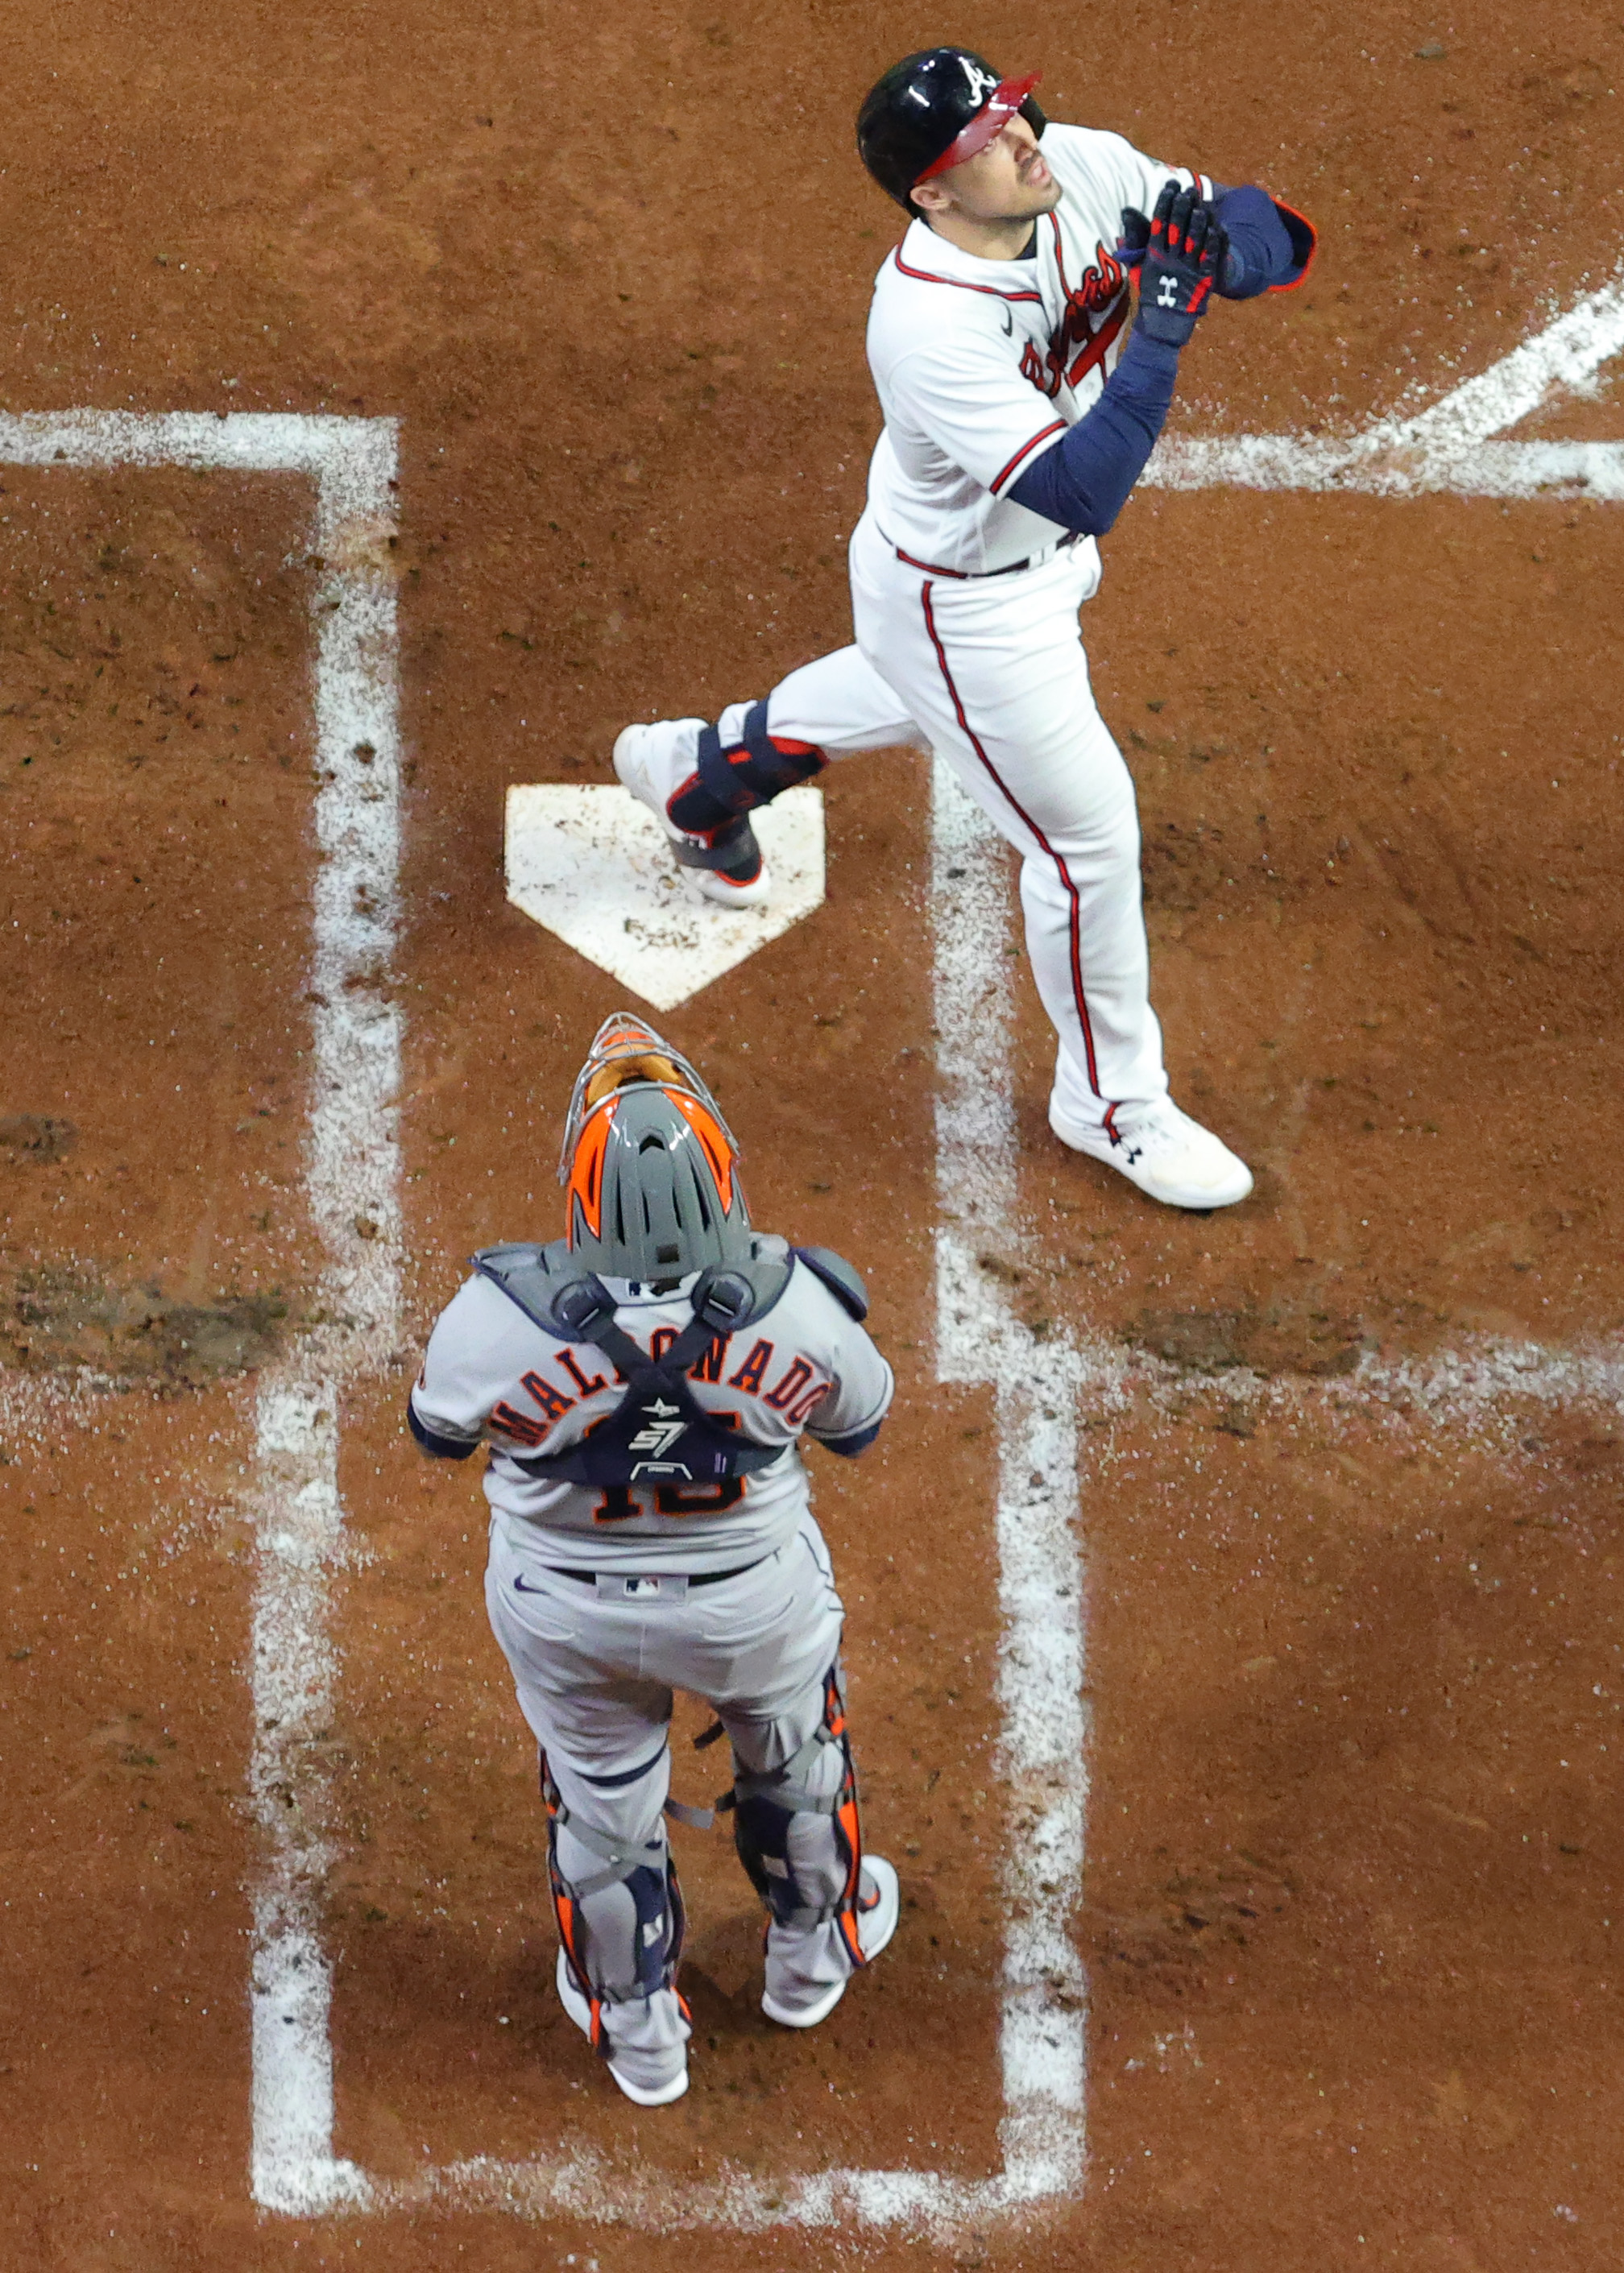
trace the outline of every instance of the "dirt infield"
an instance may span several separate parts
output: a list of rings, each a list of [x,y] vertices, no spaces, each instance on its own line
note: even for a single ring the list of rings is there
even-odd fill
[[[1115,127],[1224,179],[1263,178],[1321,224],[1321,259],[1289,299],[1216,313],[1187,358],[1175,431],[1338,434],[1438,399],[1614,274],[1623,33],[1606,12],[94,7],[11,14],[5,411],[319,412],[398,420],[406,1316],[345,1393],[324,1928],[334,1964],[335,2149],[381,2183],[380,2207],[300,2218],[252,2194],[249,1960],[264,1841],[247,1800],[256,1384],[338,1329],[304,1185],[312,1095],[315,550],[309,487],[290,476],[0,465],[0,811],[8,843],[6,1068],[0,1091],[0,2256],[25,2272],[825,2266],[846,2260],[1193,2273],[1612,2265],[1623,1437],[1614,1173],[1624,690],[1613,639],[1624,508],[1568,494],[1519,500],[1144,490],[1109,544],[1086,631],[1103,707],[1140,786],[1156,996],[1177,1091],[1259,1172],[1244,1208],[1173,1217],[1064,1152],[1044,1123],[1048,1033],[1015,963],[1019,1213],[974,1262],[1035,1351],[1077,1365],[1091,1731],[1085,1895],[1073,1933],[1088,1967],[1087,2178],[1020,2217],[889,2227],[645,2232],[452,2193],[391,2209],[431,2165],[597,2154],[616,2186],[1000,2167],[999,1993],[1010,1796],[1000,1774],[996,1415],[990,1390],[936,1381],[929,766],[900,753],[826,776],[829,899],[668,1020],[743,1138],[756,1219],[856,1257],[900,1380],[898,1414],[862,1467],[816,1479],[849,1610],[869,1842],[903,1870],[895,1950],[807,2042],[768,2029],[752,1999],[755,1922],[726,1844],[678,1833],[693,1924],[694,2086],[657,2119],[614,2097],[551,1994],[534,1761],[484,1621],[482,1503],[468,1474],[429,1469],[401,1429],[415,1352],[474,1245],[553,1228],[553,1149],[567,1084],[616,990],[502,896],[508,785],[599,779],[628,718],[714,709],[842,641],[844,561],[876,414],[861,359],[868,277],[893,236],[849,148],[854,103],[878,69],[942,35],[1044,72],[1051,114]],[[1611,365],[1517,437],[1619,439]]]

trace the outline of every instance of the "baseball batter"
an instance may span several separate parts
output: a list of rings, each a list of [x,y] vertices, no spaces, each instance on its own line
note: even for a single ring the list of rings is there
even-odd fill
[[[1314,248],[1311,226],[1258,188],[1231,189],[1146,157],[1116,134],[1046,122],[1033,96],[1035,77],[1006,80],[971,51],[946,46],[909,56],[884,74],[861,107],[857,146],[870,175],[910,216],[906,235],[878,271],[867,348],[884,420],[849,555],[855,643],[791,673],[763,701],[733,702],[714,723],[692,718],[628,727],[614,746],[618,776],[663,820],[692,889],[726,905],[758,902],[771,888],[748,814],[840,755],[903,743],[936,751],[1022,854],[1021,894],[1033,974],[1059,1038],[1049,1119],[1063,1143],[1116,1167],[1155,1200],[1204,1210],[1239,1202],[1252,1186],[1245,1163],[1171,1101],[1149,988],[1134,788],[1094,701],[1077,615],[1101,575],[1098,547],[1143,469],[1169,407],[1179,357],[1214,293],[1237,299],[1299,282]]]
[[[727,1127],[695,1069],[645,1024],[621,1015],[602,1027],[574,1089],[560,1171],[567,1187],[568,1240],[489,1249],[436,1324],[409,1408],[412,1435],[429,1455],[460,1459],[487,1444],[488,1614],[541,1752],[560,1999],[628,2098],[645,2107],[676,2100],[688,2088],[688,2011],[677,1986],[684,1914],[664,1817],[710,1820],[669,1800],[668,1727],[676,1688],[708,1699],[732,1745],[733,1783],[726,1798],[740,1859],[767,1909],[763,2009],[776,2023],[803,2029],[821,2022],[894,1933],[899,1901],[896,1870],[863,1849],[839,1655],[844,1609],[810,1504],[801,1437],[854,1458],[876,1437],[893,1396],[891,1372],[862,1327],[868,1302],[859,1274],[838,1257],[753,1232]]]

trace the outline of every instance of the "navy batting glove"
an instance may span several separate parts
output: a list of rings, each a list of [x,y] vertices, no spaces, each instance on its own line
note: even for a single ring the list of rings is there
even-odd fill
[[[1229,247],[1227,236],[1195,189],[1184,190],[1171,179],[1163,187],[1153,215],[1139,274],[1139,305],[1136,326],[1147,337],[1179,349],[1187,343],[1209,300]]]
[[[1123,208],[1120,214],[1120,233],[1115,248],[1120,266],[1136,275],[1140,267],[1149,240],[1152,224],[1148,216],[1135,208]],[[1232,242],[1227,243],[1214,289],[1222,295],[1238,295],[1251,281],[1249,265]]]
[[[1128,271],[1138,272],[1150,238],[1151,224],[1150,218],[1136,208],[1123,208],[1120,213],[1120,232],[1116,249],[1120,265]]]

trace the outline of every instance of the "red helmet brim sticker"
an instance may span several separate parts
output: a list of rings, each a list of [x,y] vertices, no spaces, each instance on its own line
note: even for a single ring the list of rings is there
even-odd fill
[[[916,177],[915,186],[968,161],[990,144],[1017,113],[1041,81],[1041,72],[1017,79],[1008,79],[999,83],[981,111],[969,122],[946,150]]]

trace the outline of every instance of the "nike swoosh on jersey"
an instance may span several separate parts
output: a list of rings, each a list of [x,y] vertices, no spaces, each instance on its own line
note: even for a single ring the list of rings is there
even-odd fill
[[[513,1582],[515,1590],[521,1593],[538,1595],[545,1594],[548,1590],[527,1586],[522,1575],[516,1575]]]

